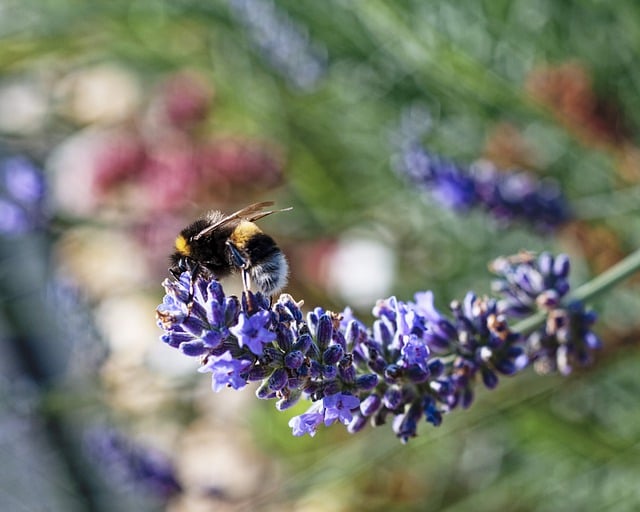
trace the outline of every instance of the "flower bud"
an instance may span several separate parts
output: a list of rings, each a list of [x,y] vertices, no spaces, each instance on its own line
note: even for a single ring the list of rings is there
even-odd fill
[[[324,314],[319,317],[316,332],[316,342],[319,348],[322,350],[326,349],[328,347],[333,335],[333,327],[331,318],[328,314]]]
[[[287,353],[284,358],[284,363],[287,368],[293,369],[297,369],[301,367],[304,361],[304,356],[302,352],[298,350]]]
[[[323,359],[324,363],[332,365],[336,363],[341,360],[344,354],[344,351],[341,345],[334,344],[330,346],[324,351],[323,355]]]
[[[377,386],[378,382],[378,376],[375,374],[367,374],[359,376],[355,379],[355,383],[358,390],[365,391],[369,391],[373,389]]]
[[[268,385],[270,390],[274,391],[278,391],[282,389],[287,384],[288,378],[287,371],[283,368],[277,368],[271,375],[268,380]]]

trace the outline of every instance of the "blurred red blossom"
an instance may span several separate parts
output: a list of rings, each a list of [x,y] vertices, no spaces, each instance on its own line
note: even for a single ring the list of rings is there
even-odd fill
[[[263,140],[235,135],[224,135],[191,129],[205,122],[212,112],[214,89],[203,76],[191,71],[185,71],[169,76],[157,90],[159,95],[151,100],[147,109],[138,113],[137,119],[107,134],[95,152],[93,160],[93,191],[99,204],[134,210],[139,214],[156,215],[160,212],[181,212],[199,203],[220,207],[234,197],[236,189],[246,196],[247,192],[262,191],[280,184],[284,162],[283,153],[276,145]]]
[[[174,211],[182,209],[194,199],[195,192],[201,181],[195,157],[194,148],[188,144],[180,144],[177,140],[163,146],[152,148],[145,166],[142,170],[138,184],[145,193],[148,208],[153,212],[162,211]]]
[[[571,61],[556,65],[540,66],[532,70],[526,79],[525,88],[532,97],[552,110],[555,116],[586,145],[594,145],[610,152],[615,157],[618,176],[625,182],[640,182],[640,152],[632,138],[629,122],[615,97],[603,97],[594,90],[590,74],[580,62]]]
[[[613,98],[602,98],[594,90],[590,74],[580,62],[570,61],[556,65],[542,65],[533,69],[526,78],[525,89],[532,97],[552,110],[554,115],[586,142],[608,146],[620,146],[630,139],[627,125],[620,109]]]
[[[283,164],[282,152],[275,147],[266,143],[238,137],[216,137],[201,145],[198,149],[198,160],[205,178],[217,177],[232,184],[236,184],[260,186],[275,186],[280,182]]]
[[[147,154],[144,143],[137,134],[123,131],[106,136],[96,151],[93,179],[94,190],[99,196],[107,193],[112,188],[123,182],[139,175],[144,167]]]
[[[524,169],[535,169],[537,166],[534,152],[523,135],[515,125],[507,122],[502,122],[494,126],[489,133],[484,147],[483,156],[488,160],[492,162],[500,169],[511,169],[515,168]]]

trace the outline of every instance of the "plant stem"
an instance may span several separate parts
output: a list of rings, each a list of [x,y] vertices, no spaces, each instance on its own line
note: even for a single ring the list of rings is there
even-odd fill
[[[640,269],[640,248],[595,278],[579,287],[567,297],[568,301],[574,300],[587,301],[593,299],[619,283]],[[543,323],[547,316],[545,312],[539,312],[520,322],[513,327],[514,332],[526,333],[531,331],[538,327]]]

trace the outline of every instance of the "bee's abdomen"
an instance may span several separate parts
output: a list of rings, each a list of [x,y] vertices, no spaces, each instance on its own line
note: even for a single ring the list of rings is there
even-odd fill
[[[250,274],[252,282],[264,293],[268,295],[275,294],[286,286],[288,277],[288,263],[283,253],[277,250],[250,268]]]
[[[273,254],[280,251],[275,242],[270,236],[262,232],[259,232],[254,234],[242,244],[240,246],[249,257],[249,259],[252,265],[256,265]]]
[[[288,270],[288,264],[285,257],[278,247],[273,239],[268,235],[260,231],[261,232],[254,232],[251,237],[246,240],[243,249],[249,258],[250,264],[250,274],[252,282],[264,293],[268,295],[274,294],[282,289],[287,284]]]

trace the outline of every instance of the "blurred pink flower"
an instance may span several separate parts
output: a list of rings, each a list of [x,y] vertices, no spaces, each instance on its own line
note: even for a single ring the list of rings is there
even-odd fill
[[[189,71],[184,71],[169,77],[162,87],[161,100],[169,123],[177,129],[188,129],[203,121],[209,116],[214,96],[214,90],[210,82],[198,73]]]
[[[191,129],[211,116],[214,89],[202,75],[189,71],[172,74],[160,88],[145,111],[113,133],[107,133],[97,150],[93,150],[93,190],[97,205],[138,212],[138,218],[156,215],[160,212],[183,212],[198,204],[204,209],[227,202],[237,189],[244,196],[253,191],[261,191],[281,184],[284,157],[279,147],[257,139],[225,136],[212,137],[206,132]]]
[[[175,211],[181,209],[193,201],[196,188],[200,186],[200,178],[193,149],[188,145],[177,144],[156,148],[150,155],[141,175],[139,183],[148,200],[150,211]]]
[[[276,186],[282,179],[283,158],[280,150],[263,142],[235,137],[219,137],[211,140],[201,146],[198,151],[198,160],[205,180],[218,178],[233,184],[265,186]]]
[[[94,191],[99,197],[125,182],[129,181],[139,175],[143,168],[147,157],[144,145],[138,134],[121,132],[106,138],[95,155],[93,181]]]

